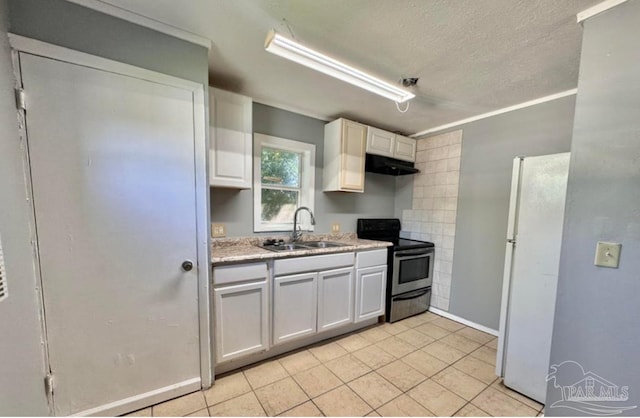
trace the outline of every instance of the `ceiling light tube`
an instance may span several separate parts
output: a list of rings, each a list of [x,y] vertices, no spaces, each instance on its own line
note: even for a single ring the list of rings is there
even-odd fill
[[[415,97],[413,93],[404,90],[355,68],[336,60],[280,35],[273,30],[268,33],[265,43],[265,49],[269,52],[290,60],[341,80],[379,95],[398,103],[402,103]]]

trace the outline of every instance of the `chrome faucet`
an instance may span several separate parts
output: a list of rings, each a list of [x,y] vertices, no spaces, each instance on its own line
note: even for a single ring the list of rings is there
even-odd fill
[[[297,218],[298,212],[302,210],[306,210],[310,215],[311,219],[311,225],[315,225],[315,220],[314,216],[312,212],[308,207],[302,206],[295,211],[294,215],[293,224],[293,228],[291,238],[291,242],[295,242],[299,239],[300,239],[302,235],[302,231],[298,231]]]

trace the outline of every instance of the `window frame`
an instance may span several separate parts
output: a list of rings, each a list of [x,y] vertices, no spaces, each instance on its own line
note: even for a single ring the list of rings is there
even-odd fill
[[[293,227],[293,219],[286,223],[266,223],[262,221],[262,192],[263,188],[262,181],[261,164],[262,148],[268,148],[297,153],[301,154],[300,171],[300,189],[287,186],[281,187],[274,185],[273,189],[292,190],[299,190],[299,206],[306,206],[314,212],[315,180],[315,155],[316,145],[300,141],[292,140],[258,133],[254,133],[253,144],[253,186],[254,192],[253,207],[254,217],[253,228],[254,232],[291,232]],[[314,227],[310,224],[310,216],[301,216],[299,225],[302,230],[313,231]]]

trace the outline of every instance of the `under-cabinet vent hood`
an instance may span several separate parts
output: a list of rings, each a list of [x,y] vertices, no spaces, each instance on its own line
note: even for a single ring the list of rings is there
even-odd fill
[[[366,154],[365,171],[375,173],[396,176],[406,175],[419,173],[420,171],[414,167],[414,163],[400,160],[388,157],[371,154]]]

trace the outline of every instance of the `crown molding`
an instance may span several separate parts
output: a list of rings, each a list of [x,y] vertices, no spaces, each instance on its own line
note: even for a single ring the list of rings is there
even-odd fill
[[[483,119],[521,109],[561,98],[568,96],[577,94],[577,89],[568,90],[529,101],[474,116],[446,124],[427,129],[410,135],[410,137],[415,138],[438,132],[458,126]]]
[[[621,4],[628,0],[606,0],[587,9],[577,14],[577,23],[580,23],[587,19],[599,14]]]
[[[210,39],[204,37],[168,24],[131,11],[108,3],[101,0],[66,0],[72,3],[95,10],[99,12],[119,18],[130,22],[183,40],[210,49],[212,43]]]

